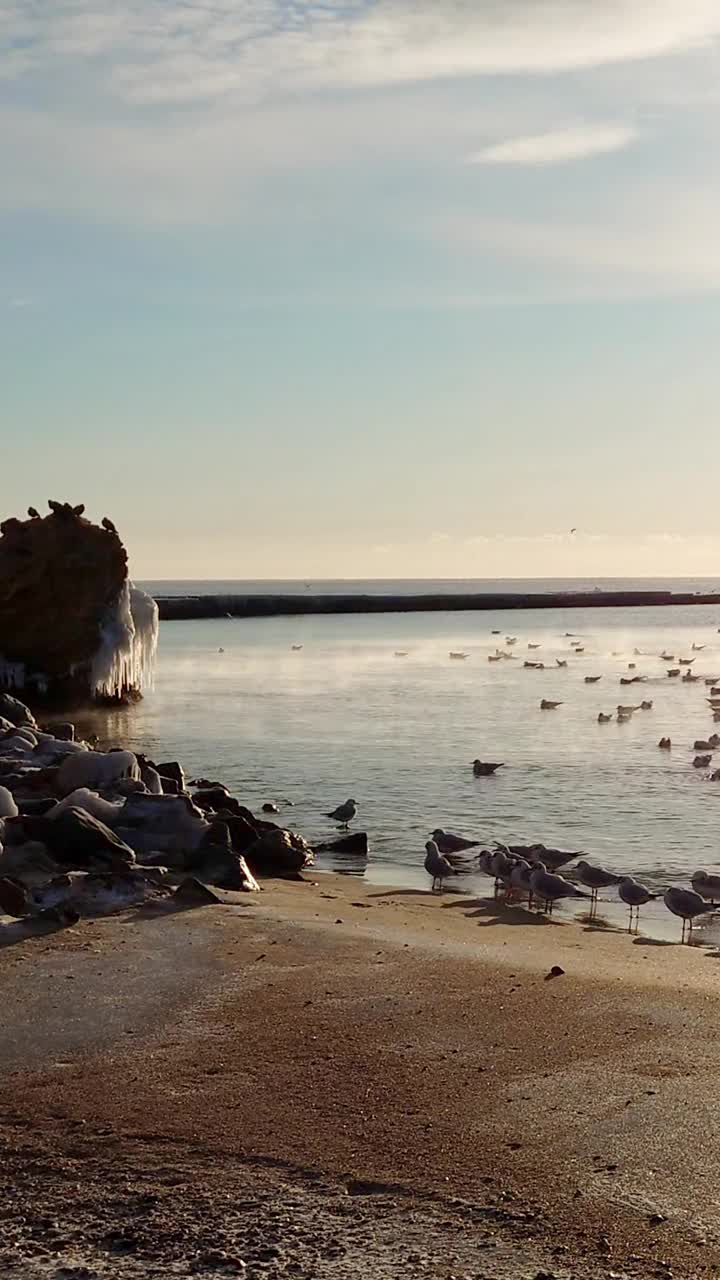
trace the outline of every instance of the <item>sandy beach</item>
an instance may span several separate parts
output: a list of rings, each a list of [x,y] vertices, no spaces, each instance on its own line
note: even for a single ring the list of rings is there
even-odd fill
[[[151,1276],[169,1275],[523,1277],[717,1275],[719,1266],[717,1141],[720,979],[716,953],[550,921],[460,896],[377,889],[351,877],[308,875],[303,883],[267,883],[261,896],[173,914],[162,906],[29,938],[17,922],[2,928],[3,1037],[0,1046],[4,1212],[0,1275]]]

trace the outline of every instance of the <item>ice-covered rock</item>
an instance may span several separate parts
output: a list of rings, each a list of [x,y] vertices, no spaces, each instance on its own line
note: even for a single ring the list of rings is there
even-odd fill
[[[157,642],[158,612],[154,601],[129,581],[126,550],[110,520],[97,526],[83,516],[83,507],[53,502],[46,518],[7,519],[0,526],[0,677],[0,689],[58,695],[89,700],[96,695],[116,699],[141,693],[151,682]],[[0,714],[16,724],[21,723],[0,698]]]
[[[18,807],[11,792],[7,787],[0,785],[0,818],[16,818],[19,812]]]
[[[67,795],[54,806],[50,814],[51,820],[55,820],[60,814],[69,808],[80,808],[107,825],[113,828],[116,824],[124,802],[120,799],[114,802],[101,797],[97,792],[85,787],[76,789]]]

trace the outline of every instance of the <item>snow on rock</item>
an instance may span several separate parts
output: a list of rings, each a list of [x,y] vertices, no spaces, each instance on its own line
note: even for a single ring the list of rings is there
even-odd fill
[[[60,766],[55,781],[56,791],[62,796],[68,795],[78,788],[88,788],[92,790],[111,790],[114,783],[121,779],[140,780],[140,769],[135,755],[129,751],[112,751],[107,753],[91,751],[86,751],[79,754],[68,755]]]
[[[0,785],[0,818],[17,818],[19,811],[12,794],[6,787]]]
[[[120,800],[115,802],[104,799],[95,791],[85,787],[75,789],[63,798],[48,814],[49,820],[56,819],[65,809],[75,807],[80,808],[109,827],[113,827],[117,820],[124,801]]]

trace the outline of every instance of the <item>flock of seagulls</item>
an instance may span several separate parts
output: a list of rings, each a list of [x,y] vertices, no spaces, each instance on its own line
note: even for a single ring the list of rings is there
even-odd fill
[[[558,873],[559,868],[579,857],[578,853],[547,848],[542,844],[508,846],[496,841],[494,850],[484,850],[469,859],[467,854],[480,843],[437,828],[425,845],[424,870],[432,877],[431,892],[442,892],[444,881],[465,871],[477,870],[494,880],[496,898],[503,892],[506,905],[526,897],[529,909],[536,907],[550,915],[556,902],[565,899],[587,899],[591,918],[596,914],[600,890],[616,887],[620,899],[629,909],[629,932],[638,932],[640,908],[660,896],[631,876],[618,874],[581,858],[575,865],[573,881]],[[671,885],[661,894],[666,908],[682,921],[682,942],[690,941],[695,918],[720,908],[720,877],[699,869],[692,877],[692,890]]]

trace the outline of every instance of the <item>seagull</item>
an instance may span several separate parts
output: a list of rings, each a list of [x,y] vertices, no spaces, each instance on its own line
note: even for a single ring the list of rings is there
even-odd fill
[[[529,902],[529,907],[533,907],[534,895],[531,881],[532,871],[532,867],[525,859],[518,859],[511,868],[510,875],[510,894],[514,891],[527,894]]]
[[[538,862],[533,869],[530,876],[530,884],[534,895],[544,903],[544,909],[551,914],[554,902],[566,897],[584,898],[588,897],[567,880],[559,875],[549,873],[543,862]]]
[[[27,512],[29,517],[32,519],[36,519],[40,518],[40,514],[33,506],[29,507]]]
[[[663,899],[667,908],[675,915],[682,918],[683,924],[681,941],[686,942],[686,929],[687,925],[687,941],[690,941],[693,925],[693,921],[695,917],[713,910],[698,893],[691,890],[686,890],[676,887],[670,887],[664,892]]]
[[[344,803],[340,805],[332,812],[327,814],[326,816],[339,823],[344,827],[347,828],[350,821],[354,819],[357,813],[357,805],[355,800],[351,798]]]
[[[556,663],[559,668],[566,668],[568,665],[567,660],[556,659]]]
[[[583,681],[587,684],[593,684],[599,682],[603,676],[585,676]]]
[[[635,916],[636,933],[639,923],[639,913],[640,907],[656,897],[648,888],[631,877],[626,877],[618,884],[618,892],[620,899],[630,907],[630,915],[628,932],[632,932],[633,916]]]
[[[542,644],[538,643],[535,643],[529,642],[527,646],[529,650],[535,650],[540,648]]]
[[[504,766],[504,762],[484,762],[479,759],[475,759],[472,764],[474,776],[479,777],[492,776],[496,771]]]
[[[711,762],[711,754],[696,755],[693,761],[693,767],[697,769],[703,769],[708,767]]]
[[[443,879],[458,873],[440,852],[435,841],[430,840],[425,844],[426,854],[424,862],[424,868],[432,878],[431,892],[435,891],[437,884],[442,893]]]
[[[437,829],[432,832],[432,840],[436,845],[440,853],[444,855],[454,853],[462,852],[479,846],[480,842],[469,839],[453,833],[446,832],[442,829]]]
[[[598,723],[604,724],[612,722],[612,714],[607,714],[600,712],[598,716]]]
[[[554,710],[563,705],[562,701],[555,701],[549,700],[542,698],[540,705],[540,709],[545,710]]]
[[[498,848],[502,849],[505,853],[527,861],[532,865],[537,865],[541,863],[553,872],[578,857],[581,851],[564,851],[547,847],[540,843],[529,845],[514,845],[508,846],[495,842]]]
[[[692,651],[701,651],[707,646],[703,645],[705,644],[699,645],[693,642],[692,647]]]
[[[709,740],[703,740],[697,739],[693,745],[693,750],[697,752],[701,751],[712,752],[713,748]],[[713,735],[715,738],[717,735]]]
[[[670,737],[664,737],[660,739],[658,744],[659,748],[663,750],[670,750],[672,745]]]
[[[645,711],[649,711],[653,709],[653,700],[647,700],[642,702],[641,703],[641,710]]]
[[[720,900],[720,875],[709,874],[703,870],[698,870],[693,875],[691,879],[693,890],[703,898],[714,905],[716,900]]]
[[[115,534],[118,532],[114,523],[106,516],[101,519],[101,526],[109,533]]]
[[[302,650],[303,646],[302,644],[294,644],[291,646],[291,650],[295,652],[298,652]]]
[[[599,889],[622,883],[623,877],[611,872],[605,868],[592,865],[582,859],[577,865],[577,876],[581,884],[591,890],[591,906],[596,907]]]

